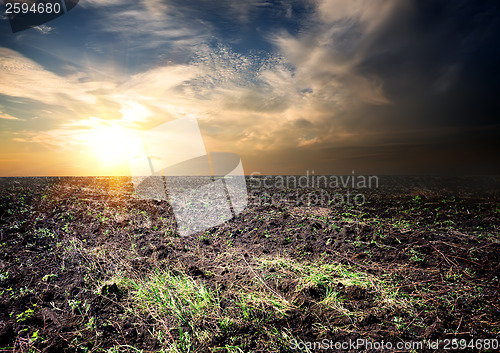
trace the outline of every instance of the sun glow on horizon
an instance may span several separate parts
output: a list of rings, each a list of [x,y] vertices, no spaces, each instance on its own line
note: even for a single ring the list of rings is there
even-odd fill
[[[130,157],[137,153],[137,145],[142,139],[139,131],[135,129],[124,127],[118,123],[108,124],[99,123],[91,128],[87,138],[87,142],[89,146],[102,165],[108,169],[112,169],[128,164]]]

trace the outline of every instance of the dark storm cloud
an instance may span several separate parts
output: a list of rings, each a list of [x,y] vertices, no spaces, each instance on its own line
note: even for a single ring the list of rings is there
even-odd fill
[[[500,101],[497,97],[500,86],[499,80],[500,46],[498,40],[500,33],[500,6],[498,1],[432,1],[413,1],[409,12],[402,14],[395,13],[385,24],[365,39],[362,50],[365,56],[357,68],[362,73],[366,75],[375,74],[383,80],[383,91],[393,103],[380,109],[380,113],[402,123],[432,126],[477,126],[498,124],[500,115]]]
[[[332,117],[322,120],[323,143],[309,146],[308,152],[324,162],[325,171],[349,166],[357,170],[378,170],[391,173],[440,172],[499,173],[500,138],[500,76],[498,66],[500,62],[500,47],[498,43],[500,32],[500,4],[496,1],[413,1],[398,9],[393,8],[383,21],[373,26],[363,23],[363,15],[372,21],[374,11],[366,11],[364,6],[342,16],[334,17],[333,28],[342,28],[332,32],[335,39],[326,49],[322,65],[314,66],[325,68],[350,63],[347,70],[315,69],[315,76],[324,82],[336,80],[342,88],[348,87],[348,94],[332,106]],[[361,93],[366,90],[366,84],[360,86],[354,83],[364,79],[380,89],[375,99],[367,99]],[[321,25],[311,32],[310,51],[318,47],[314,43],[330,25]],[[342,134],[335,135],[335,131],[345,132],[351,136],[348,140],[342,138]],[[334,10],[335,0],[324,0]],[[303,49],[297,55],[309,55]],[[372,89],[367,91],[369,95],[378,92]],[[300,58],[302,64],[308,60]]]

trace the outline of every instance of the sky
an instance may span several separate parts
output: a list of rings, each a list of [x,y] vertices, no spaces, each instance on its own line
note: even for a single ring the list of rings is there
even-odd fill
[[[130,175],[127,156],[129,141],[156,126],[181,118],[196,118],[207,152],[231,152],[240,156],[246,174],[352,174],[500,174],[500,44],[500,5],[498,1],[368,0],[267,1],[263,0],[80,0],[77,6],[64,15],[37,27],[13,33],[4,9],[0,4],[0,176],[91,175]]]

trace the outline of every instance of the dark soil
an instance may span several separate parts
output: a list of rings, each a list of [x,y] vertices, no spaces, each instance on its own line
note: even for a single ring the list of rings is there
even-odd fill
[[[424,349],[412,351],[444,351],[445,339],[500,340],[500,255],[500,192],[498,178],[381,178],[379,187],[351,191],[364,194],[366,202],[361,205],[305,204],[306,197],[275,198],[271,205],[258,198],[263,191],[252,189],[250,205],[237,217],[208,231],[186,237],[178,237],[172,209],[166,201],[144,200],[135,195],[130,178],[1,178],[0,186],[0,350],[16,352],[160,351],[238,352],[295,351],[291,342],[317,342],[324,339],[334,343],[362,339],[378,342],[431,342],[442,339],[438,350]],[[182,274],[220,293],[220,309],[235,322],[230,329],[221,330],[210,317],[192,324],[176,326],[168,317],[162,326],[156,314],[131,309],[132,291],[114,279],[119,275],[146,276],[158,266]],[[327,281],[301,287],[297,269],[276,265],[275,259],[310,268],[339,264],[362,274],[372,285]],[[255,307],[248,318],[238,318],[237,294],[260,290],[291,304],[282,315],[265,302]],[[325,299],[332,290],[338,294],[343,309],[325,304]],[[193,344],[189,349],[179,344],[179,332],[190,332]],[[297,190],[274,187],[264,191],[275,195],[292,193]],[[205,339],[195,338],[194,326],[211,334]],[[489,351],[477,345],[459,351]],[[299,190],[300,195],[319,191],[309,188]],[[382,351],[350,348],[343,351]],[[164,330],[165,338],[158,337],[157,330]],[[345,194],[346,190],[329,190]]]

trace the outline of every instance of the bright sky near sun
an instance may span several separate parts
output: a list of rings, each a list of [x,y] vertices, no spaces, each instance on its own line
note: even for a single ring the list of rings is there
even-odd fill
[[[499,173],[499,74],[500,50],[497,42],[500,31],[499,9],[495,1],[337,0],[300,1],[180,0],[82,0],[71,12],[38,27],[12,34],[4,7],[0,5],[0,176],[55,175],[129,175],[128,159],[142,133],[162,123],[185,117],[196,117],[208,151],[240,154],[246,174],[302,174],[314,170],[317,174],[386,173],[454,172]]]

